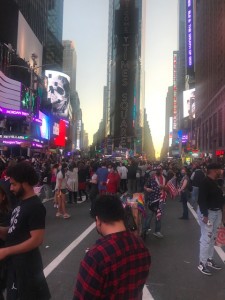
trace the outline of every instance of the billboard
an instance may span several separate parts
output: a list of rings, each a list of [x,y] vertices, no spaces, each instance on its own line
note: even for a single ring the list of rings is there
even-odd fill
[[[183,117],[189,117],[190,119],[195,118],[195,88],[183,92]]]
[[[170,117],[169,120],[169,147],[173,146],[172,145],[173,133],[173,117]]]
[[[173,130],[176,130],[177,128],[177,67],[178,57],[178,53],[179,52],[175,51],[173,53]]]
[[[21,106],[21,83],[18,81],[11,79],[6,76],[0,71],[0,106],[3,108],[16,110],[20,110]]]
[[[115,46],[116,58],[116,83],[115,81],[116,88],[114,110],[115,110],[114,131],[113,133],[114,137],[114,143],[116,147],[120,146],[126,148],[130,144],[129,140],[134,136],[134,130],[136,118],[136,88],[135,90],[136,82],[136,70],[138,47],[137,43],[138,25],[138,9],[134,8],[133,1],[123,1],[121,4],[120,9],[115,11],[115,34],[117,38],[117,42]]]
[[[193,4],[193,0],[186,0],[186,43],[187,69],[187,73],[188,75],[192,75],[194,72],[194,30],[193,23],[194,25]]]
[[[33,65],[33,62],[31,58],[31,54],[34,53],[38,56],[36,60],[37,64],[36,73],[40,74],[41,72],[41,68],[38,68],[42,65],[42,61],[43,47],[42,45],[36,36],[23,16],[19,10],[18,21],[18,26],[17,43],[17,47],[16,47],[18,55],[25,60],[28,61],[31,66]]]
[[[67,118],[68,116],[69,111],[70,95],[70,77],[67,75],[63,73],[56,71],[46,70],[45,73],[45,79],[47,82],[47,98],[49,103],[51,103],[52,111],[53,115],[55,115],[59,117],[63,117]]]
[[[54,123],[55,128],[54,126],[55,133],[58,133],[58,135],[54,140],[54,144],[57,146],[61,147],[65,147],[66,143],[66,122],[64,120],[60,120],[58,126],[55,125],[58,123]]]
[[[49,140],[50,136],[49,127],[49,118],[44,114],[40,111],[39,112],[39,119],[43,120],[42,121],[42,125],[40,127],[40,136],[41,138]]]

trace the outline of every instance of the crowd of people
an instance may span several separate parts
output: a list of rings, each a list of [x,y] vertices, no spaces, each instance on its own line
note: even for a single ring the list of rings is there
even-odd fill
[[[214,245],[217,229],[221,222],[225,223],[224,209],[224,171],[222,165],[212,163],[204,164],[194,163],[188,166],[176,160],[171,162],[150,162],[133,158],[117,162],[112,160],[80,160],[60,158],[59,160],[34,158],[25,158],[7,159],[1,156],[0,202],[0,299],[4,299],[3,291],[7,288],[7,299],[12,300],[16,299],[25,300],[31,299],[44,300],[50,299],[50,293],[43,272],[42,260],[38,247],[42,244],[45,228],[46,209],[36,192],[35,187],[45,184],[51,187],[54,205],[56,209],[56,218],[62,218],[67,219],[71,217],[67,211],[67,207],[73,203],[81,202],[83,197],[90,201],[90,208],[91,216],[95,218],[97,231],[102,237],[87,253],[81,264],[74,293],[74,299],[110,299],[111,295],[122,297],[129,294],[128,299],[141,299],[142,290],[148,276],[151,259],[149,252],[144,243],[147,236],[151,231],[153,218],[155,223],[153,235],[157,238],[163,238],[161,230],[166,201],[168,197],[173,198],[179,197],[182,207],[182,215],[178,218],[185,221],[189,220],[188,201],[197,211],[201,230],[199,264],[198,268],[204,275],[212,275],[210,268],[222,269],[215,261],[213,257]],[[143,193],[145,200],[145,213],[141,223],[140,236],[133,234],[126,222],[126,215],[121,199],[121,195],[131,196],[137,193]],[[127,248],[132,248],[133,257],[127,257]],[[117,245],[123,245],[124,251]],[[121,272],[121,263],[124,269]],[[104,245],[104,254],[102,251]],[[117,287],[116,291],[113,286]]]

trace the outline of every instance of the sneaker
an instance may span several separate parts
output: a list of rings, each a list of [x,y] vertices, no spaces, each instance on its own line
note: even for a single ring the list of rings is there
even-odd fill
[[[220,270],[223,268],[221,266],[217,265],[215,261],[212,259],[208,259],[206,265],[207,263],[207,266],[212,268],[216,270]]]
[[[150,228],[146,230],[146,235],[149,235],[151,231],[151,228]]]
[[[156,232],[152,234],[158,238],[163,238],[163,234],[162,236],[161,232]]]
[[[208,268],[207,268],[201,261],[198,267],[198,268],[202,273],[206,275],[211,276],[212,274]]]

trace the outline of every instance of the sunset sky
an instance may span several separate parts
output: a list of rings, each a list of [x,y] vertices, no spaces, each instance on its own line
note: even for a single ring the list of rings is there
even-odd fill
[[[108,15],[108,0],[64,0],[64,18],[63,39],[74,40],[77,54],[77,89],[80,99],[85,129],[89,134],[89,142],[92,142],[93,135],[97,130],[103,114],[103,88],[107,81],[107,59]],[[165,127],[165,103],[168,86],[172,85],[172,52],[177,49],[177,39],[178,35],[177,31],[178,23],[177,19],[178,13],[178,0],[146,0],[147,4],[146,13],[146,62],[145,67],[146,75],[145,106],[156,152],[156,156],[160,154],[160,150],[163,142]]]

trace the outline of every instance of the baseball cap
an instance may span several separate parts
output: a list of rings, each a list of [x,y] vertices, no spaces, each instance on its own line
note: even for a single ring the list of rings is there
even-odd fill
[[[222,166],[219,164],[216,163],[212,163],[207,166],[207,170],[211,170],[222,169]]]

